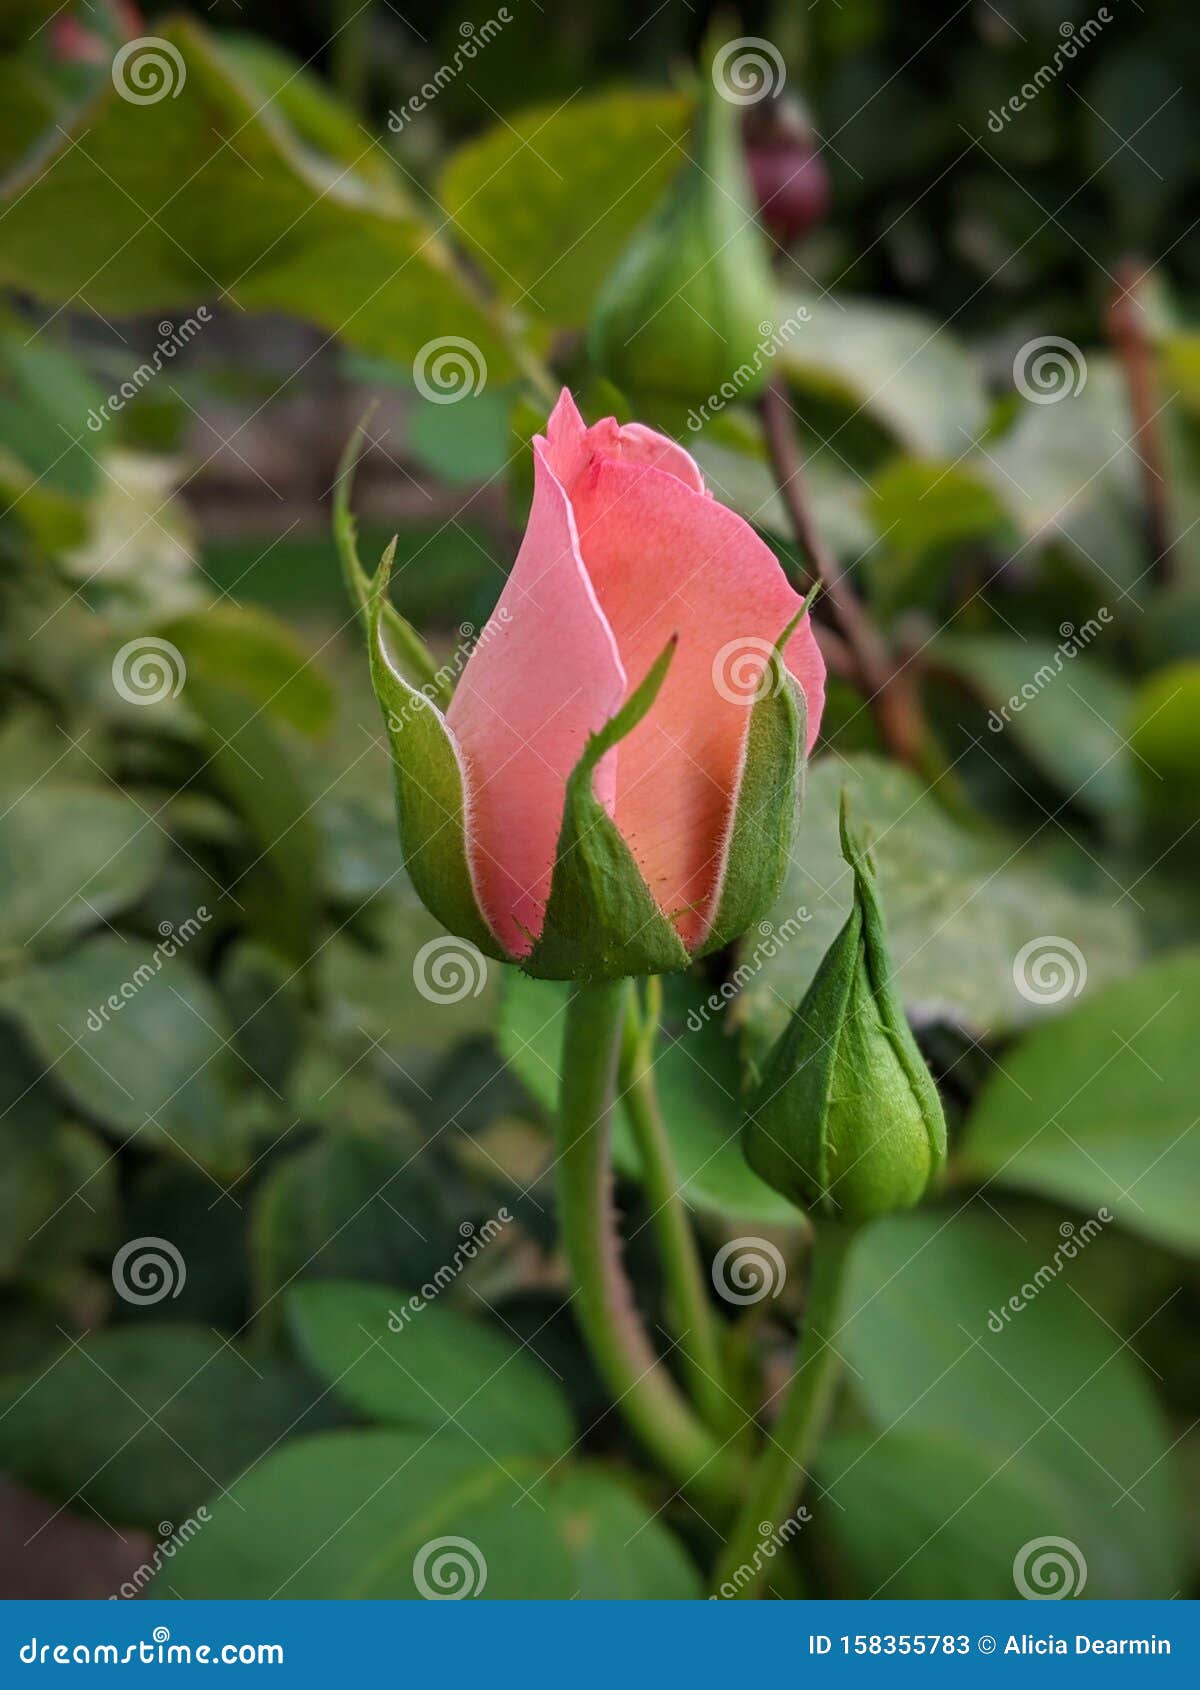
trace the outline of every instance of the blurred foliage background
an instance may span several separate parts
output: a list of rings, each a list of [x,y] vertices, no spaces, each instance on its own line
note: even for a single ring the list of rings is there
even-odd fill
[[[154,1595],[413,1595],[412,1558],[436,1528],[484,1546],[491,1595],[698,1596],[721,1535],[646,1467],[608,1407],[574,1330],[554,1222],[551,1120],[563,991],[496,968],[451,1003],[422,992],[413,959],[440,931],[408,887],[395,837],[386,745],[330,536],[331,501],[346,438],[374,400],[354,497],[367,561],[399,533],[394,600],[449,661],[486,619],[520,539],[548,368],[596,415],[648,413],[590,365],[584,334],[597,290],[678,169],[709,7],[597,6],[476,6],[224,3],[141,20],[130,5],[19,0],[0,15],[0,1443],[7,1593],[107,1595],[155,1574]],[[796,1004],[849,902],[834,820],[842,786],[874,830],[900,988],[953,1119],[946,1187],[921,1211],[872,1226],[857,1246],[843,1332],[847,1376],[799,1533],[771,1569],[778,1595],[1009,1596],[1021,1546],[1061,1535],[1086,1554],[1089,1597],[1193,1592],[1198,1215],[1194,1007],[1200,982],[1200,638],[1197,30],[1183,0],[1099,8],[1033,0],[912,8],[846,1],[744,8],[723,30],[767,39],[786,63],[791,172],[805,191],[773,264],[781,311],[809,314],[779,355],[819,528],[918,682],[928,737],[918,768],[895,762],[854,684],[835,681],[778,928],[671,986],[659,1078],[677,1162],[708,1258],[734,1237],[768,1238],[793,1266],[782,1292],[742,1312],[717,1300],[745,1414],[783,1379],[802,1310],[804,1227],[743,1163],[736,1140],[741,1076]],[[698,434],[672,419],[716,491],[802,569],[753,404],[730,403]],[[651,1322],[667,1322],[635,1149],[617,1143],[632,1270]],[[125,40],[153,33],[187,68],[174,92],[143,103],[120,96],[111,66]],[[449,405],[414,378],[432,341],[467,338],[479,389]],[[1015,959],[1046,936],[1083,960],[1064,988],[1022,984]],[[118,1284],[124,1245],[167,1240],[166,1289]],[[384,1354],[389,1313],[451,1263],[449,1282],[404,1330],[401,1369]],[[1049,401],[1022,357],[1067,342],[1066,390]],[[474,37],[479,50],[416,116],[388,123]],[[1016,113],[995,116],[1073,35],[1079,50]],[[462,1246],[501,1211],[511,1218],[464,1262]]]

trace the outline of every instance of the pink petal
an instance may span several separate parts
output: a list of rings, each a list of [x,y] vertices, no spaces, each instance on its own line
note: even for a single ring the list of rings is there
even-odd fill
[[[568,459],[575,473],[568,485],[586,566],[629,676],[641,677],[673,633],[679,634],[679,648],[653,711],[621,744],[615,817],[656,899],[691,949],[700,944],[715,914],[724,866],[724,851],[741,776],[751,703],[770,649],[802,605],[772,553],[745,521],[674,473],[633,461],[602,435],[586,466],[578,468],[583,443],[573,438]],[[816,736],[823,700],[824,666],[806,618],[789,640],[785,660],[806,693],[810,745]]]
[[[474,877],[489,925],[511,955],[525,956],[542,929],[562,817],[566,782],[588,740],[621,706],[627,679],[613,636],[582,563],[575,521],[563,487],[550,468],[545,440],[534,440],[535,488],[528,526],[509,580],[468,662],[446,716],[460,747],[467,778],[468,839]],[[594,778],[595,795],[612,812],[616,778],[616,751],[601,761]],[[550,423],[564,454],[570,450],[570,415],[560,405]]]

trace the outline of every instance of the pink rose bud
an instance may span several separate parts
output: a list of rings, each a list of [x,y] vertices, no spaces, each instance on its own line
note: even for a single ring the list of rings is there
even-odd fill
[[[486,950],[549,978],[604,978],[674,969],[736,937],[770,908],[786,868],[804,759],[817,734],[824,697],[824,665],[802,603],[773,554],[746,522],[707,493],[699,467],[681,446],[644,426],[605,419],[588,429],[564,389],[542,435],[534,437],[535,487],[527,529],[509,580],[443,715],[434,689],[413,687],[402,672],[414,637],[385,601],[386,571],[356,587],[368,615],[375,683],[391,732],[406,863],[420,894],[439,919]]]

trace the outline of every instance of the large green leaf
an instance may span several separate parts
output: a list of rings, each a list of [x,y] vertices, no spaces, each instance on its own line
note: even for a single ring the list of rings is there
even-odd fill
[[[439,1285],[405,1290],[331,1279],[296,1286],[287,1296],[288,1313],[304,1354],[340,1398],[371,1419],[430,1430],[455,1427],[497,1460],[517,1454],[550,1457],[562,1455],[575,1442],[572,1422],[555,1380],[537,1358],[502,1331],[435,1303]]]
[[[183,956],[106,934],[92,938],[65,957],[26,969],[0,983],[0,1006],[19,1026],[49,1070],[55,1088],[78,1109],[118,1135],[153,1144],[197,1162],[220,1177],[237,1173],[247,1156],[243,1127],[230,1108],[238,1067],[227,1045],[229,1030],[219,998]]]
[[[618,92],[591,96],[521,113],[455,152],[441,180],[440,196],[471,252],[505,296],[557,323],[583,324],[600,283],[684,159],[678,144],[688,128],[689,102],[673,94]]]
[[[947,1019],[995,1036],[1026,1023],[1039,1013],[1038,1003],[1018,990],[1013,965],[1023,946],[1044,936],[1062,936],[1086,951],[1089,989],[1133,967],[1139,950],[1132,918],[1105,901],[1088,899],[1067,886],[1005,836],[968,832],[953,821],[911,773],[871,756],[820,759],[811,770],[791,871],[773,915],[776,929],[794,931],[788,943],[754,949],[749,935],[741,948],[745,982],[738,1009],[756,1051],[775,1041],[850,908],[851,877],[839,856],[837,818],[840,790],[847,789],[851,816],[873,845],[898,988],[911,1017]]]
[[[186,1598],[310,1598],[413,1599],[438,1595],[498,1599],[688,1599],[700,1595],[695,1571],[662,1523],[616,1481],[598,1469],[561,1468],[539,1483],[539,1464],[519,1454],[494,1463],[472,1441],[459,1435],[386,1430],[343,1432],[298,1440],[279,1450],[212,1507],[212,1520],[178,1549],[153,1594]]]
[[[1165,1596],[1178,1588],[1179,1527],[1165,1425],[1138,1366],[1118,1333],[1071,1290],[1071,1260],[1056,1267],[1000,1220],[975,1211],[919,1212],[878,1222],[859,1236],[851,1257],[837,1346],[848,1362],[849,1376],[884,1448],[895,1437],[946,1440],[953,1466],[934,1495],[952,1507],[970,1498],[972,1470],[979,1482],[1006,1475],[996,1493],[997,1521],[1010,1558],[1027,1539],[1010,1537],[1030,1520],[1028,1497],[1041,1488],[1041,1535],[1073,1536],[1096,1577],[1096,1595]],[[935,1528],[918,1479],[907,1482],[917,1514]],[[1076,1249],[1104,1251],[1103,1234],[1077,1243]],[[902,1572],[877,1560],[871,1576]],[[829,1502],[842,1502],[838,1480],[833,1477]],[[910,1527],[904,1540],[916,1548],[920,1530]],[[1020,1492],[1020,1508],[1009,1507],[1013,1486]],[[894,1444],[887,1458],[893,1464],[901,1452]]]
[[[1082,1595],[1110,1599],[1146,1593],[1128,1560],[1094,1552],[1111,1532],[1111,1505],[1093,1489],[1065,1482],[1054,1468],[1028,1455],[1009,1463],[1009,1450],[974,1438],[969,1431],[911,1432],[902,1424],[881,1438],[877,1433],[842,1433],[822,1445],[816,1475],[838,1503],[822,1516],[853,1571],[856,1595],[889,1599],[1011,1599],[1020,1593],[1014,1581],[1014,1562],[1027,1546],[1052,1535],[1078,1546],[1076,1558],[1068,1550],[1062,1576],[1066,1596],[1074,1591],[1069,1566],[1088,1565]],[[1025,1553],[1032,1573],[1038,1551]]]
[[[969,1118],[962,1145],[962,1166],[973,1176],[1036,1192],[1073,1207],[1094,1211],[1103,1205],[1126,1226],[1177,1249],[1200,1250],[1200,1207],[1195,1199],[1200,1173],[1195,1046],[1196,1007],[1200,992],[1200,953],[1189,951],[1153,964],[1110,987],[1052,1025],[1033,1030],[991,1075]]]
[[[654,1071],[676,1171],[686,1200],[700,1208],[764,1225],[795,1225],[795,1208],[760,1179],[748,1165],[740,1147],[741,1114],[739,1066],[735,1041],[727,1035],[723,1015],[726,1000],[693,977],[676,977],[667,982],[666,1011]],[[567,988],[559,982],[534,981],[510,968],[504,972],[498,1037],[502,1053],[535,1098],[552,1117],[557,1106]],[[636,1143],[625,1119],[619,1116],[614,1129],[614,1156],[621,1173],[636,1179],[641,1169]]]
[[[987,415],[986,396],[980,371],[948,330],[905,306],[844,297],[793,295],[784,301],[788,314],[800,317],[800,329],[789,337],[778,356],[790,382],[821,397],[832,397],[854,411],[861,409],[914,452],[957,459],[983,430]]]
[[[933,642],[927,654],[931,662],[944,666],[990,707],[988,726],[993,735],[1009,732],[1036,765],[1060,787],[1069,800],[1087,810],[1114,819],[1130,815],[1137,801],[1126,739],[1133,697],[1127,686],[1095,660],[1076,655],[1074,624],[1064,624],[1061,645],[1003,636],[943,635]]]
[[[322,1394],[311,1378],[262,1356],[245,1358],[218,1334],[197,1326],[160,1324],[91,1335],[63,1349],[56,1361],[0,1380],[0,1465],[32,1488],[53,1499],[77,1501],[115,1524],[178,1523],[261,1459],[289,1430],[330,1423],[327,1408],[304,1420]]]
[[[163,831],[138,805],[114,790],[33,785],[29,790],[0,797],[0,946],[52,948],[107,920],[139,898],[161,867],[166,841]]]
[[[384,186],[370,137],[361,136],[361,168],[326,158],[296,140],[292,128],[196,22],[179,17],[163,26],[161,36],[181,58],[172,96],[146,105],[120,97],[112,76],[103,76],[97,94],[24,170],[9,180],[0,276],[48,302],[82,297],[100,312],[163,311],[221,297],[249,310],[282,310],[313,321],[357,347],[408,362],[428,342],[449,334],[473,341],[493,380],[513,375],[512,360],[485,312],[454,267],[445,247],[409,204],[397,174]]]

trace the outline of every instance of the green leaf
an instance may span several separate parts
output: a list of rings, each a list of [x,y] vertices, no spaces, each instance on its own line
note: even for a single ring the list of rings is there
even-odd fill
[[[352,345],[408,363],[430,341],[449,334],[470,339],[495,381],[515,374],[511,354],[440,240],[408,202],[398,172],[383,180],[376,162],[353,168],[297,142],[293,131],[200,25],[179,17],[163,26],[162,37],[181,55],[184,69],[172,96],[151,104],[131,104],[104,75],[95,96],[25,169],[9,179],[1,273],[7,282],[51,303],[84,294],[96,310],[120,314],[188,307],[221,296],[249,310],[282,311],[310,320]]]
[[[534,976],[556,979],[602,979],[671,972],[688,966],[689,956],[672,923],[661,913],[622,834],[594,794],[591,781],[602,756],[633,730],[653,706],[675,650],[673,638],[619,711],[589,740],[567,783],[563,817],[543,929],[533,949],[521,966]]]
[[[115,1524],[157,1525],[164,1520],[178,1523],[258,1461],[286,1432],[328,1423],[328,1411],[306,1418],[319,1394],[311,1379],[262,1355],[247,1359],[217,1334],[198,1327],[165,1324],[93,1334],[63,1349],[55,1361],[0,1380],[0,1463],[11,1474],[50,1499],[78,1502]]]
[[[232,1176],[245,1164],[244,1130],[230,1110],[238,1068],[227,1046],[229,1031],[220,999],[183,956],[107,934],[91,938],[66,957],[28,968],[0,984],[0,1007],[20,1028],[50,1072],[54,1088],[80,1111],[117,1135],[155,1145],[196,1162],[219,1177]]]
[[[1033,762],[1078,806],[1116,821],[1132,812],[1136,799],[1126,735],[1132,704],[1130,688],[1093,659],[1073,656],[1074,624],[1063,624],[1063,645],[998,636],[941,635],[925,653],[930,661],[947,669],[991,708],[987,726],[993,734],[1010,732]]]
[[[1014,983],[1014,961],[1023,945],[1042,935],[1061,935],[1085,948],[1089,961],[1088,989],[1128,970],[1137,961],[1138,945],[1133,919],[1104,901],[1079,895],[1004,836],[967,831],[955,823],[912,774],[870,755],[820,760],[812,767],[791,870],[773,917],[777,928],[796,927],[798,910],[808,915],[788,942],[762,957],[743,946],[747,977],[736,1012],[749,1031],[755,1053],[775,1041],[849,909],[852,877],[839,858],[837,816],[841,788],[847,789],[851,812],[878,846],[880,896],[886,909],[896,986],[911,1018],[921,1021],[943,1019],[996,1035],[1031,1021],[1039,1010]]]
[[[980,474],[952,461],[899,458],[890,463],[873,481],[865,504],[879,540],[865,560],[872,604],[887,620],[919,605],[936,612],[941,607],[948,578],[966,543],[999,539],[1012,532],[1011,520],[999,498]]]
[[[329,726],[334,704],[333,691],[308,653],[284,623],[262,610],[221,601],[167,623],[160,631],[182,653],[189,679],[201,678],[244,694],[260,710],[308,735],[319,736]]]
[[[625,92],[585,97],[521,113],[455,152],[442,177],[439,196],[471,253],[506,298],[558,324],[584,324],[601,281],[678,168],[683,156],[678,145],[688,128],[689,102],[676,94]]]
[[[250,1248],[257,1307],[283,1310],[276,1295],[299,1275],[375,1281],[386,1285],[419,1284],[448,1258],[460,1239],[437,1181],[411,1143],[380,1141],[327,1133],[294,1154],[279,1159],[255,1193]]]
[[[1161,1415],[1135,1360],[1110,1325],[1072,1291],[1070,1260],[1057,1269],[997,1218],[963,1210],[888,1217],[863,1231],[851,1252],[839,1344],[857,1395],[880,1438],[926,1436],[948,1446],[953,1468],[935,1497],[966,1490],[972,1459],[1008,1479],[1026,1497],[1050,1471],[1058,1481],[1053,1490],[1043,1486],[1040,1536],[1081,1534],[1079,1545],[1095,1575],[1097,1595],[1164,1596],[1178,1588],[1180,1540],[1167,1436]],[[907,1486],[920,1517],[905,1539],[919,1541],[922,1490],[910,1479]],[[834,1478],[827,1504],[852,1511]],[[966,1444],[991,1453],[958,1459],[952,1455]],[[1106,1248],[1102,1235],[1078,1246],[1095,1252]],[[997,1529],[1017,1530],[1003,1513]],[[1004,1316],[1014,1295],[1024,1306]]]
[[[298,1440],[275,1452],[212,1508],[212,1520],[178,1549],[153,1594],[185,1597],[410,1599],[438,1594],[495,1599],[689,1599],[699,1596],[699,1580],[676,1542],[657,1519],[616,1481],[597,1469],[558,1469],[540,1484],[538,1463],[504,1453],[502,1465],[465,1437],[388,1430],[343,1432]]]
[[[81,787],[38,785],[0,799],[0,945],[52,949],[107,920],[139,899],[161,868],[166,840],[162,829],[136,804],[116,791]]]
[[[574,1443],[574,1428],[557,1384],[533,1354],[500,1330],[449,1309],[433,1300],[440,1293],[437,1285],[407,1291],[346,1281],[314,1281],[294,1287],[287,1297],[288,1314],[303,1353],[319,1373],[328,1378],[338,1396],[368,1418],[390,1424],[436,1430],[456,1428],[488,1452],[546,1458],[563,1455]]]
[[[933,457],[958,458],[984,429],[988,407],[981,375],[966,352],[943,326],[904,306],[845,297],[798,295],[785,296],[781,308],[790,316],[806,312],[799,331],[788,338],[778,357],[792,385],[824,398],[832,397],[854,412],[861,408],[911,451]]]
[[[963,1173],[1048,1197],[1091,1212],[1103,1205],[1128,1228],[1176,1249],[1200,1250],[1200,1216],[1194,1196],[1200,1176],[1200,1138],[1196,1134],[1195,1019],[1200,983],[1200,953],[1188,951],[1154,963],[1088,999],[1069,1014],[1029,1033],[991,1076],[968,1119],[961,1150]]]
[[[764,1225],[785,1226],[797,1224],[794,1206],[767,1186],[747,1164],[740,1148],[741,1084],[736,1044],[727,1034],[723,1017],[725,998],[691,976],[676,976],[666,982],[666,1011],[654,1071],[676,1171],[685,1199],[697,1208]],[[503,975],[498,1040],[503,1056],[551,1118],[557,1105],[567,987],[558,982],[532,980],[510,968]],[[617,1166],[626,1177],[639,1178],[640,1164],[636,1141],[623,1117],[617,1118],[612,1149]]]

